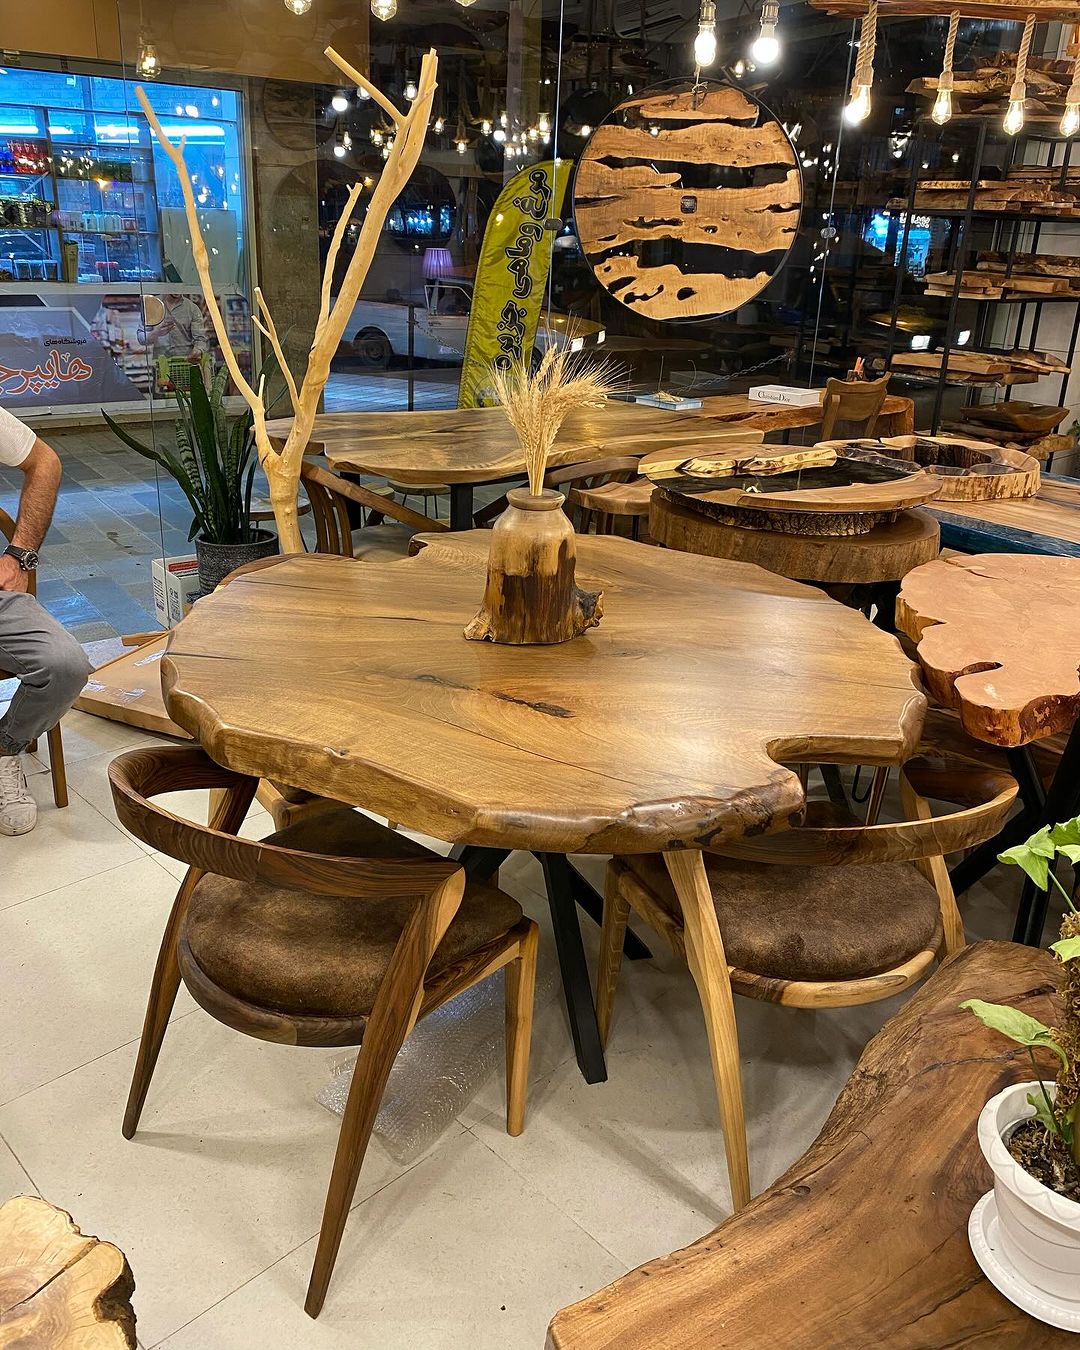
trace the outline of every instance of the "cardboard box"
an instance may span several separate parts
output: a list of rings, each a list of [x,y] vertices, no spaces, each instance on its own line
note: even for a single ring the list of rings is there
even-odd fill
[[[160,624],[172,628],[190,609],[194,596],[200,591],[197,560],[194,556],[152,559],[152,576],[155,616]]]
[[[785,385],[766,385],[749,389],[749,398],[754,401],[801,406],[817,406],[821,400],[821,391]]]

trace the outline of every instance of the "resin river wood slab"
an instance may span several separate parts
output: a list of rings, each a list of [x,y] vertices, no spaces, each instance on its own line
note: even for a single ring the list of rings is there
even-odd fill
[[[784,452],[781,447],[703,447],[679,462],[672,451],[655,451],[641,458],[640,471],[671,495],[679,497],[695,510],[735,527],[812,535],[859,535],[936,496],[941,483],[915,465],[861,446],[842,445],[838,454],[830,442],[814,448]]]
[[[582,156],[576,176],[574,207],[578,238],[597,279],[609,294],[637,313],[655,320],[702,319],[728,313],[753,298],[770,283],[784,262],[796,236],[801,213],[802,183],[796,152],[781,124],[751,96],[731,86],[705,84],[696,88],[684,84],[624,100],[592,135]]]
[[[914,668],[894,638],[821,593],[747,565],[677,553],[611,537],[578,538],[577,582],[606,599],[603,624],[560,646],[513,646],[467,641],[461,634],[483,596],[490,540],[486,531],[428,536],[419,556],[388,564],[315,555],[285,559],[246,574],[201,600],[172,633],[162,672],[168,711],[222,765],[364,807],[449,842],[560,852],[638,852],[707,845],[750,832],[785,827],[804,800],[799,778],[783,762],[898,763],[917,743],[926,706]]]
[[[17,1196],[0,1207],[0,1347],[51,1350],[136,1350],[135,1316],[130,1303],[135,1284],[125,1256],[115,1245],[81,1233],[68,1214],[36,1196]]]
[[[976,738],[1002,747],[1017,746],[1070,729],[1080,712],[1080,559],[1012,554],[983,554],[942,558],[917,568],[904,577],[896,606],[897,627],[918,644],[918,656],[931,693],[940,704],[958,709],[964,730]]]
[[[955,435],[934,436],[920,435],[819,442],[819,447],[830,448],[839,453],[855,448],[896,455],[899,460],[916,463],[941,484],[934,500],[971,501],[1032,497],[1038,492],[1040,484],[1040,468],[1038,460],[1020,450]]]
[[[815,1142],[772,1186],[717,1229],[689,1247],[650,1262],[555,1316],[549,1329],[548,1350],[945,1350],[1071,1350],[1078,1338],[1040,1323],[1006,1301],[983,1276],[968,1245],[967,1226],[970,1210],[994,1180],[977,1144],[976,1120],[983,1104],[1006,1085],[1032,1077],[1026,1051],[1005,1042],[957,1005],[970,996],[1010,1004],[1053,1025],[1056,1016],[1055,963],[1046,952],[1016,944],[983,942],[966,948],[951,958],[870,1041]],[[1049,1076],[1056,1070],[1052,1057],[1040,1051],[1040,1062]]]

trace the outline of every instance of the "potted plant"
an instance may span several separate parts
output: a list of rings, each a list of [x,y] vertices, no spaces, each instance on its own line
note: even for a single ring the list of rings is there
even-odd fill
[[[1025,842],[1000,854],[1001,861],[1019,866],[1043,890],[1053,883],[1067,903],[1059,940],[1050,945],[1058,961],[1063,1008],[1058,1028],[1051,1028],[1021,1010],[976,999],[962,1003],[991,1028],[1028,1048],[1035,1080],[1009,1086],[986,1103],[978,1122],[979,1145],[994,1175],[994,1190],[977,1203],[968,1227],[974,1253],[991,1282],[1014,1303],[1053,1325],[1080,1332],[1080,913],[1053,871],[1058,856],[1080,863],[1080,818],[1043,828]],[[1037,1046],[1051,1051],[1059,1062],[1055,1084],[1045,1081],[1033,1053]]]
[[[220,369],[208,391],[201,378],[192,378],[189,391],[175,390],[178,407],[174,449],[140,442],[103,411],[102,416],[115,435],[136,452],[157,464],[176,480],[191,505],[193,519],[188,538],[195,542],[201,592],[211,592],[234,568],[277,552],[277,537],[270,531],[251,525],[250,510],[254,474],[258,465],[251,409],[231,418],[224,409],[224,396],[229,377],[226,368]]]

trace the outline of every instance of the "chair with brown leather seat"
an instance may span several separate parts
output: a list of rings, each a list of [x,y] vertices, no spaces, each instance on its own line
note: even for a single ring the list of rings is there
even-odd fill
[[[255,794],[256,780],[222,769],[195,745],[132,750],[112,761],[110,779],[117,817],[139,840],[190,865],[169,916],[157,962],[123,1126],[127,1139],[135,1133],[181,978],[196,1002],[223,1024],[254,1037],[297,1046],[361,1046],[345,1109],[305,1308],[313,1318],[320,1312],[380,1101],[395,1056],[417,1020],[502,967],[506,968],[507,1131],[517,1135],[523,1128],[534,993],[538,930],[513,899],[493,886],[467,881],[461,866],[347,808],[313,817],[259,842],[236,837]],[[171,814],[149,801],[158,793],[207,788],[221,793],[209,828]]]
[[[49,749],[49,765],[54,803],[57,808],[66,808],[69,804],[61,724],[57,724],[46,732],[46,739]],[[14,537],[15,523],[5,511],[0,508],[0,536],[10,542]],[[37,575],[35,571],[26,572],[29,595],[37,596]],[[17,677],[11,673],[0,669],[0,681]],[[36,750],[36,741],[30,748]]]
[[[901,796],[907,820],[867,826],[828,803],[810,802],[802,825],[784,831],[726,842],[720,850],[704,853],[704,873],[716,912],[721,939],[722,965],[705,969],[688,947],[681,908],[663,856],[616,856],[609,865],[597,983],[597,1014],[603,1043],[608,1037],[629,911],[633,910],[669,941],[676,954],[693,960],[712,1052],[717,1091],[725,1121],[725,1145],[736,1208],[749,1197],[749,1176],[739,1082],[738,1043],[731,992],[771,1002],[807,1008],[857,1005],[884,999],[915,984],[939,955],[950,954],[964,945],[964,930],[943,857],[992,836],[1009,815],[1018,789],[1012,776],[982,767],[921,758],[907,763],[901,773]],[[964,809],[941,816],[931,815],[930,800],[959,804]],[[723,1082],[735,1087],[725,1100]]]
[[[886,374],[877,380],[850,380],[828,379],[822,403],[822,441],[828,441],[834,437],[838,423],[842,422],[849,425],[848,435],[869,438],[873,436],[885,399],[890,376]]]

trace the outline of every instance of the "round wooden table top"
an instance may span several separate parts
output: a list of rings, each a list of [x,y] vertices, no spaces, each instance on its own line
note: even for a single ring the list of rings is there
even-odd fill
[[[376,564],[320,555],[289,558],[243,575],[199,602],[171,634],[161,673],[169,714],[225,766],[353,803],[447,841],[558,852],[648,851],[697,846],[783,825],[804,801],[801,784],[781,760],[889,763],[905,760],[917,740],[926,708],[914,668],[894,638],[820,593],[748,565],[694,557],[611,537],[579,537],[578,584],[606,593],[602,625],[563,646],[516,647],[466,641],[461,632],[482,600],[489,538],[480,531],[433,536],[415,559]]]
[[[1020,554],[982,554],[944,558],[923,565],[904,576],[897,602],[896,625],[918,643],[918,655],[932,695],[942,704],[958,709],[965,732],[979,739],[1003,747],[1017,746],[1070,729],[1080,713],[1080,559]]]

